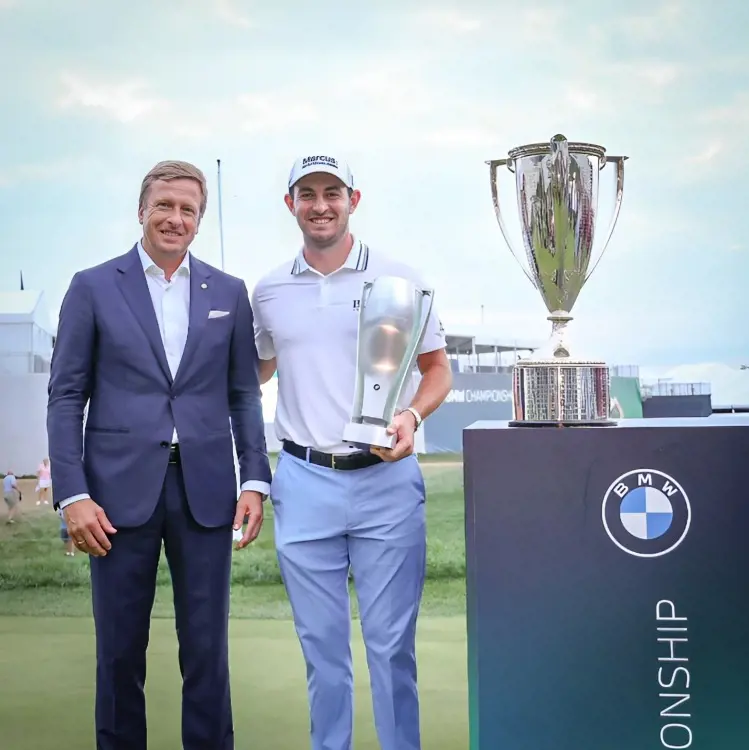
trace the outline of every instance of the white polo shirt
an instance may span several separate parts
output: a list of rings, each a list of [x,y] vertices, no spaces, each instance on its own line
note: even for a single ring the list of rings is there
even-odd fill
[[[296,258],[274,269],[259,281],[252,294],[256,343],[260,360],[277,360],[278,388],[275,424],[278,440],[290,440],[302,446],[337,454],[359,450],[341,441],[344,429],[350,419],[355,393],[357,346],[358,309],[364,283],[383,275],[401,276],[423,286],[424,282],[415,269],[372,250],[356,238],[344,266],[326,276],[311,268],[300,251]],[[434,351],[445,347],[445,338],[434,304],[419,353]],[[421,377],[415,366],[411,380],[404,389],[397,408],[409,406]]]

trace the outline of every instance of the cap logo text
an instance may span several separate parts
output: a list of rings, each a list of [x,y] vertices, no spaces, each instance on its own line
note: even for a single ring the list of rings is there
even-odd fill
[[[302,167],[303,169],[311,166],[324,165],[338,169],[338,163],[335,158],[327,156],[309,156],[302,159]]]

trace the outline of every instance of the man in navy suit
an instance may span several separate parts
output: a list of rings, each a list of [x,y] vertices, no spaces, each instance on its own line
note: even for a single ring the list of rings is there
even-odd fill
[[[55,479],[55,506],[63,509],[69,532],[78,549],[89,553],[96,638],[96,747],[100,750],[145,750],[147,743],[144,688],[149,627],[162,541],[171,574],[182,681],[182,738],[184,750],[228,750],[234,747],[228,661],[228,619],[233,529],[247,525],[239,547],[247,546],[259,533],[271,476],[265,441],[251,308],[245,283],[201,261],[188,252],[206,208],[206,181],[201,170],[185,162],[160,162],[143,179],[138,213],[143,237],[127,254],[75,274],[62,304],[50,375],[47,425],[50,457]],[[238,501],[232,432],[238,460],[241,488]]]

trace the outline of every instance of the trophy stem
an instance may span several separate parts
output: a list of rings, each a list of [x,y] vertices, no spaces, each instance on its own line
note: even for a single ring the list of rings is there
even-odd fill
[[[569,312],[559,310],[550,314],[547,318],[552,324],[552,330],[551,339],[553,358],[570,358],[569,348],[566,343],[567,326],[574,319]]]

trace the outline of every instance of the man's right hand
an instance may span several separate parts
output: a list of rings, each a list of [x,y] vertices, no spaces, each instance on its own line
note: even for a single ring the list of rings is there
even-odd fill
[[[103,509],[90,498],[86,498],[74,502],[66,506],[63,510],[69,534],[78,549],[94,556],[105,556],[111,548],[111,543],[107,535],[115,534],[116,530],[109,521]]]

